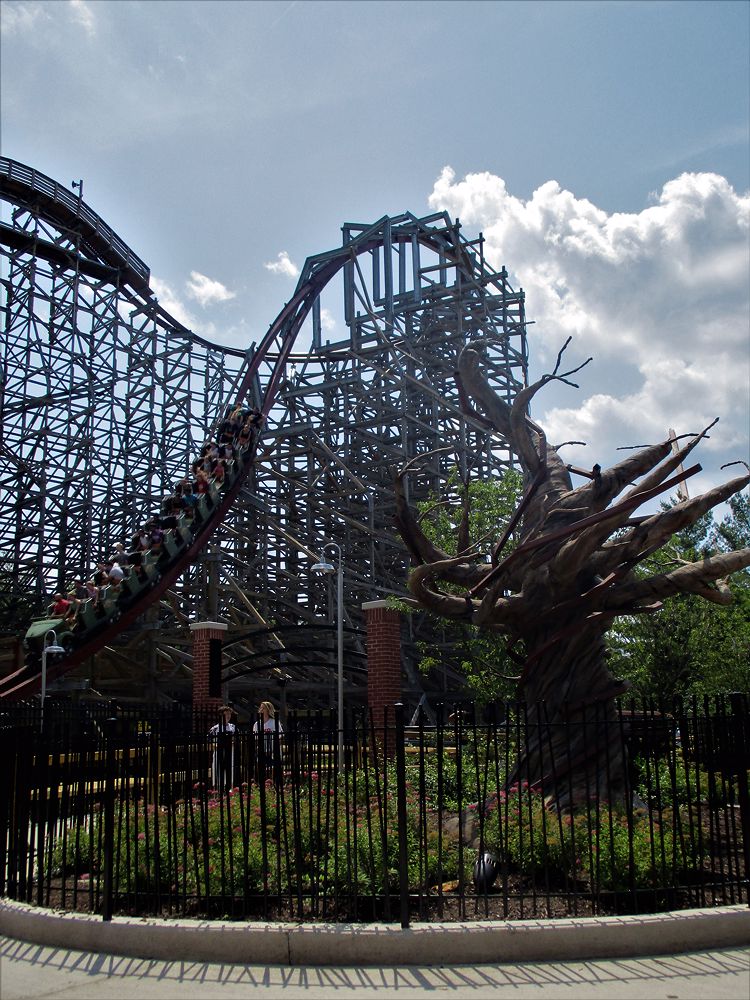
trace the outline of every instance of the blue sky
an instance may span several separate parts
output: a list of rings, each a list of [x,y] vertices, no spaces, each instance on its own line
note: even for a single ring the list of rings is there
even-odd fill
[[[409,210],[417,214],[444,207],[487,235],[491,251],[526,291],[533,364],[541,367],[570,331],[579,355],[597,357],[578,394],[552,394],[535,406],[536,419],[589,441],[589,461],[614,458],[612,444],[654,439],[667,421],[686,431],[721,414],[722,439],[712,436],[713,461],[748,458],[748,221],[750,217],[750,7],[746,2],[462,3],[331,2],[139,2],[10,0],[2,3],[2,152],[65,182],[84,177],[84,198],[150,264],[161,301],[214,340],[246,345],[259,338],[294,288],[293,268],[268,269],[282,252],[295,264],[340,242],[340,225]]]

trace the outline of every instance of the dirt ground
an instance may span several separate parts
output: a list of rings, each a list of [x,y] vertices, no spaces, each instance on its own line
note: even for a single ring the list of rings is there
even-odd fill
[[[409,899],[409,921],[450,922],[493,920],[549,919],[612,914],[657,912],[674,909],[742,902],[736,890],[727,892],[727,886],[704,886],[701,891],[672,890],[632,893],[608,893],[595,897],[581,885],[548,887],[535,885],[525,876],[510,876],[497,882],[491,892],[477,894],[471,884],[464,885],[462,894],[454,882]],[[356,899],[327,897],[251,896],[247,899],[201,899],[136,896],[132,894],[115,899],[115,915],[148,916],[176,919],[183,917],[215,919],[349,922],[400,921],[400,897],[392,895],[388,907],[383,900],[362,896]],[[94,887],[83,878],[77,882],[54,880],[39,899],[35,886],[25,901],[59,911],[101,914],[101,904]]]

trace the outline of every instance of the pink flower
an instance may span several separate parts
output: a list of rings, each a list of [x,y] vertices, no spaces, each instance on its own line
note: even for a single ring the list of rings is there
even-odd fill
[[[138,834],[138,840],[140,841],[145,840],[146,836],[145,832],[142,832]]]

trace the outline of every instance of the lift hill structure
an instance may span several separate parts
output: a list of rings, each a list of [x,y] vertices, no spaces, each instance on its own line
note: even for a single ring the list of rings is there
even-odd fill
[[[482,476],[500,475],[512,461],[507,444],[468,408],[455,375],[458,355],[467,342],[481,350],[493,388],[509,400],[526,381],[527,359],[524,296],[484,259],[483,239],[467,240],[447,214],[386,216],[371,225],[344,224],[342,246],[307,259],[292,297],[256,344],[244,350],[214,344],[185,328],[162,307],[151,288],[149,268],[82,199],[60,183],[14,160],[0,158],[2,377],[0,404],[0,549],[3,573],[19,598],[31,592],[41,608],[56,589],[91,568],[152,514],[188,469],[229,405],[241,400],[265,415],[264,431],[236,461],[223,487],[213,487],[191,524],[181,523],[167,534],[163,555],[146,563],[147,582],[127,581],[119,595],[105,595],[103,616],[84,606],[80,627],[66,638],[67,653],[49,657],[49,679],[118,699],[188,700],[191,682],[190,620],[225,621],[222,678],[235,701],[254,700],[259,690],[312,707],[331,707],[336,666],[331,593],[310,570],[326,540],[339,543],[345,565],[346,698],[363,697],[366,680],[362,604],[404,591],[408,555],[392,524],[395,502],[390,469],[422,453],[425,457],[409,484],[413,500],[436,490],[453,464]],[[440,627],[418,614],[404,624],[405,695],[414,703],[430,692],[456,693],[462,683],[449,662],[439,676],[422,678],[416,669],[418,640],[441,643]],[[40,687],[40,657],[32,645],[0,679],[0,698],[23,698]]]

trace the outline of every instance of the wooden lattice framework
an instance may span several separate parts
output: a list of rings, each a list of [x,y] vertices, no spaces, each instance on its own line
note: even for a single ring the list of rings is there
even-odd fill
[[[137,623],[77,672],[105,695],[186,698],[190,682],[189,619],[208,615],[229,621],[225,674],[233,698],[253,697],[257,688],[326,707],[333,692],[332,596],[309,568],[325,540],[338,541],[343,553],[347,620],[347,691],[351,697],[365,682],[361,603],[404,591],[407,556],[392,524],[395,501],[389,468],[449,444],[424,460],[409,486],[417,495],[438,487],[450,464],[497,476],[512,462],[506,443],[465,410],[454,372],[461,348],[470,341],[482,352],[493,388],[509,400],[526,381],[524,296],[485,263],[482,238],[468,242],[447,215],[386,217],[373,226],[345,225],[343,247],[307,260],[298,287],[299,310],[291,339],[280,315],[258,347],[243,351],[217,346],[185,329],[161,308],[149,285],[148,268],[77,195],[30,168],[4,158],[0,163],[2,294],[2,385],[0,391],[0,556],[20,588],[33,590],[41,604],[53,590],[90,567],[158,506],[162,497],[186,471],[212,425],[239,394],[266,408],[267,422],[251,474],[206,551]],[[411,697],[419,698],[424,683],[415,670],[414,642],[434,627],[415,615],[407,624],[405,665]],[[447,674],[439,682],[454,689],[461,679]]]

